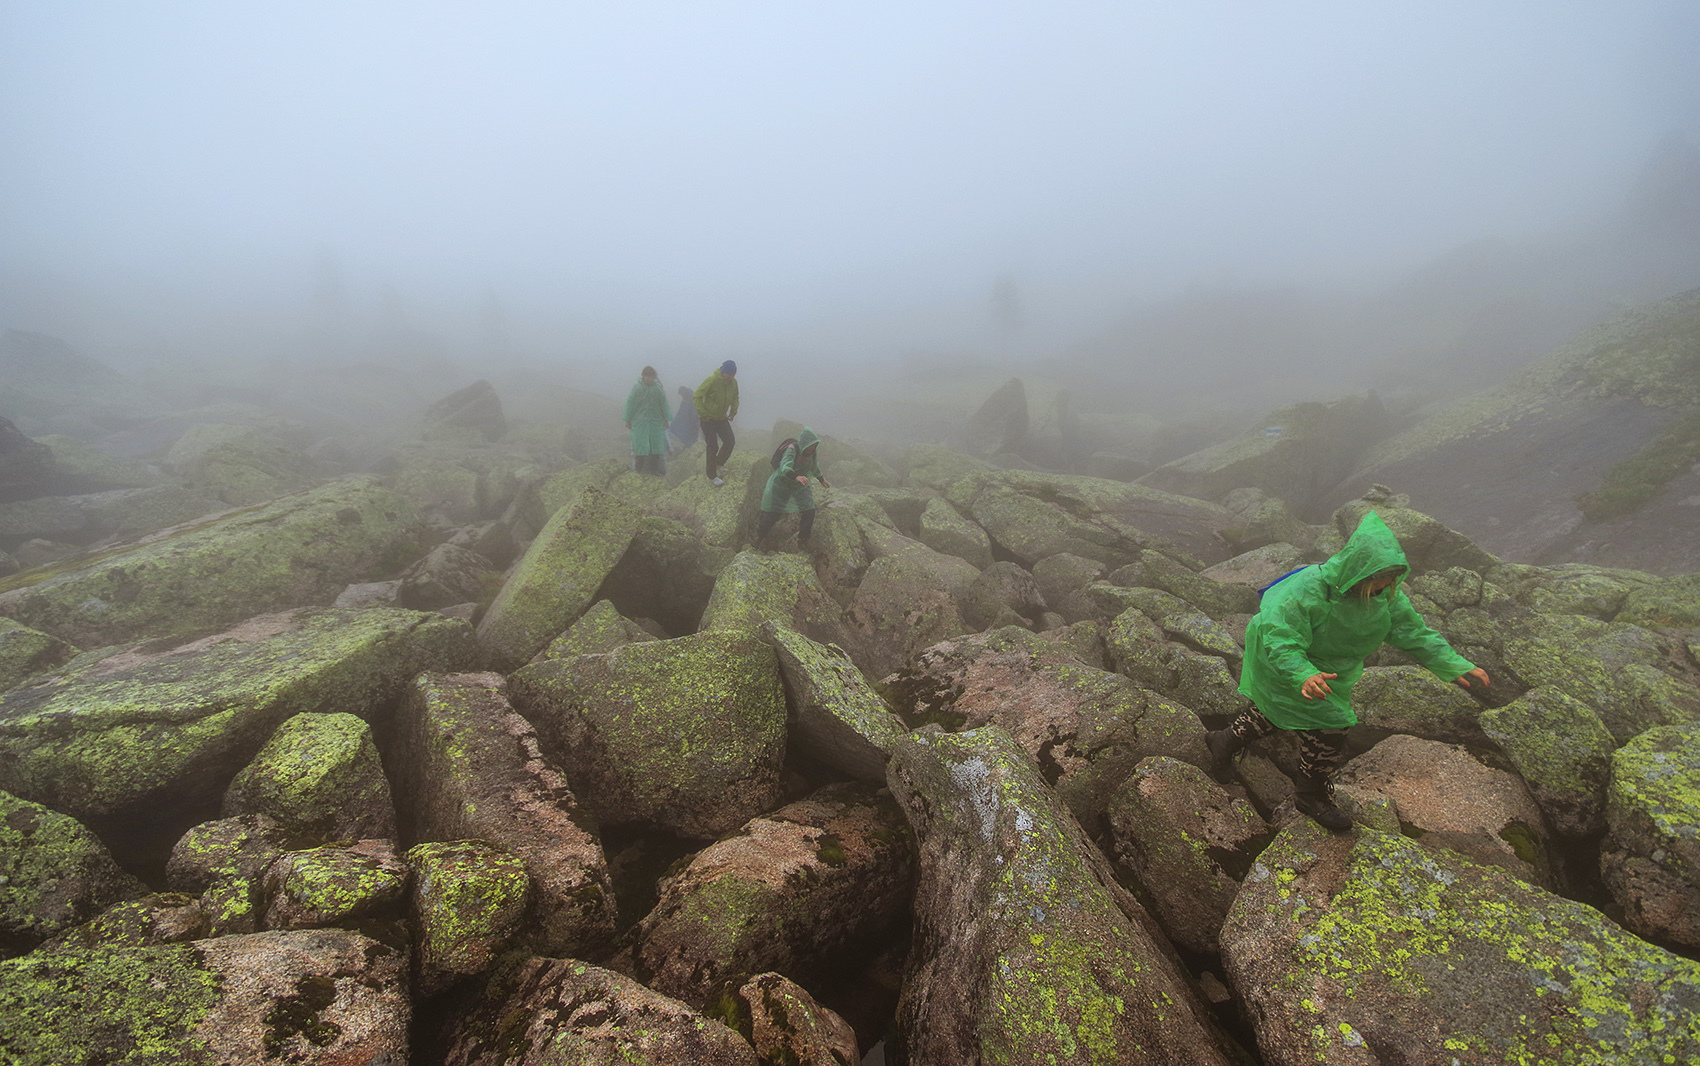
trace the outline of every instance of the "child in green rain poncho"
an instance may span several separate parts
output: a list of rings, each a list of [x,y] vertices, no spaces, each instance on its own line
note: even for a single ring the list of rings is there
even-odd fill
[[[1298,732],[1301,752],[1294,806],[1330,830],[1350,829],[1351,820],[1333,804],[1329,791],[1332,776],[1344,757],[1347,728],[1359,721],[1350,704],[1351,689],[1364,669],[1364,660],[1386,642],[1406,652],[1434,674],[1468,688],[1472,678],[1486,687],[1488,673],[1459,656],[1421,617],[1399,585],[1409,568],[1398,540],[1374,511],[1367,513],[1342,550],[1326,562],[1293,572],[1267,588],[1246,633],[1245,652],[1239,691],[1254,703],[1225,729],[1208,734],[1210,754],[1218,774],[1226,773],[1234,756],[1250,742],[1281,728]]]
[[[659,476],[665,474],[665,456],[667,448],[665,435],[670,419],[669,401],[653,367],[646,366],[642,370],[640,380],[629,393],[624,409],[623,420],[630,433],[631,451],[634,458],[634,470]]]
[[[815,506],[810,479],[818,480],[823,487],[831,487],[820,471],[817,461],[819,439],[812,429],[804,427],[796,440],[784,442],[775,454],[775,466],[763,493],[754,544],[760,547],[782,514],[795,513],[799,515],[798,541],[806,548],[810,541],[815,513]]]

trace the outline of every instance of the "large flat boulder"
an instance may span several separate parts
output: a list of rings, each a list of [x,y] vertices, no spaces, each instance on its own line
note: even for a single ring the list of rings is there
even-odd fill
[[[556,512],[531,545],[481,620],[477,633],[493,667],[506,672],[524,664],[573,623],[595,600],[604,580],[627,549],[637,531],[640,513],[629,505],[595,488],[586,488],[570,508]]]
[[[883,782],[891,742],[908,730],[879,693],[874,690],[841,648],[816,642],[788,628],[768,623],[762,631],[777,653],[786,691],[789,713],[788,744],[797,752],[860,780]]]
[[[0,581],[0,614],[81,647],[100,647],[137,639],[207,631],[270,611],[331,603],[347,585],[374,579],[400,567],[418,551],[418,514],[409,504],[371,479],[343,480],[265,505],[157,534],[143,542],[42,567]]]
[[[1366,830],[1331,836],[1303,819],[1294,822],[1261,854],[1235,900],[1221,935],[1226,972],[1255,1032],[1264,1062],[1276,1066],[1304,1064],[1449,1063],[1471,1066],[1516,1062],[1667,1063],[1700,1059],[1700,965],[1630,936],[1593,908],[1547,893],[1501,871],[1428,849],[1402,836]]]
[[[1625,923],[1636,932],[1690,949],[1700,948],[1700,744],[1700,726],[1653,728],[1613,754],[1606,812],[1608,832],[1601,854],[1601,871],[1610,892],[1623,909]]]
[[[1101,858],[1042,780],[1030,757],[997,727],[991,726],[961,734],[912,734],[896,745],[889,782],[918,837],[920,873],[914,910],[915,932],[898,1010],[897,1029],[907,1063],[932,1066],[977,1062],[1087,1061],[1126,1064],[1224,1064],[1236,1060],[1166,947],[1151,937],[1131,900],[1119,900]]]
[[[604,825],[636,825],[698,838],[712,838],[777,805],[785,746],[786,707],[775,652],[752,633],[708,632],[677,639],[630,644],[609,653],[543,661],[526,666],[509,677],[509,694],[517,710],[536,726],[546,753],[556,758],[597,820]]]
[[[586,955],[598,951],[613,932],[615,906],[613,888],[594,821],[558,767],[543,755],[535,729],[508,705],[504,680],[497,674],[429,674],[414,679],[407,699],[397,708],[391,764],[410,822],[403,828],[410,842],[446,842],[477,838],[503,846],[523,864],[532,886],[525,942],[547,955]]]
[[[437,615],[389,609],[305,609],[260,617],[219,635],[173,647],[139,646],[81,664],[0,696],[0,787],[75,816],[109,837],[108,828],[179,825],[178,829],[213,815],[226,788],[284,720],[303,712],[345,712],[368,719],[379,718],[415,674],[425,669],[454,670],[472,665],[477,651],[468,625]]]

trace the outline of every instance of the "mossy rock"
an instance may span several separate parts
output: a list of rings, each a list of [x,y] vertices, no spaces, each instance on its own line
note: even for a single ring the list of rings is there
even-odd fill
[[[350,584],[389,576],[419,553],[419,515],[405,501],[368,478],[343,480],[262,506],[217,517],[143,543],[70,559],[0,580],[0,613],[81,647],[99,647],[131,640],[209,631],[269,611],[329,603]]]
[[[1237,1061],[1167,947],[1126,916],[1106,863],[1047,786],[1027,753],[997,727],[990,726],[958,734],[910,733],[895,748],[889,783],[917,836],[921,869],[914,906],[915,934],[897,1014],[897,1035],[910,1062],[1183,1062],[1200,1066]]]
[[[1574,564],[1548,568],[1525,568],[1519,598],[1534,610],[1551,613],[1573,613],[1608,621],[1616,620],[1645,624],[1635,617],[1618,617],[1631,594],[1660,580],[1653,575],[1639,571]],[[1503,568],[1493,571],[1496,579]]]
[[[1365,669],[1353,689],[1352,702],[1360,724],[1356,729],[1360,735],[1387,732],[1405,734],[1435,741],[1481,747],[1488,742],[1479,719],[1484,709],[1466,690],[1417,666],[1372,666]]]
[[[76,648],[56,638],[29,628],[5,617],[0,617],[0,692],[15,688],[31,677],[65,663],[79,652]]]
[[[657,639],[637,624],[623,617],[609,600],[600,600],[588,610],[562,634],[549,644],[540,655],[546,659],[566,658],[581,655],[606,653],[627,644]]]
[[[751,633],[707,632],[682,638],[628,645],[606,654],[528,664],[508,679],[516,709],[536,725],[547,750],[557,757],[581,798],[603,825],[638,825],[700,838],[711,838],[776,805],[785,746],[786,707],[775,652]]]
[[[1235,614],[1251,614],[1257,612],[1259,601],[1256,591],[1245,586],[1220,582],[1204,576],[1163,553],[1154,551],[1143,553],[1137,561],[1112,573],[1108,579],[1111,584],[1125,587],[1158,589],[1184,600],[1213,619]]]
[[[1610,784],[1607,790],[1608,837],[1602,853],[1602,870],[1609,888],[1624,910],[1626,925],[1645,936],[1678,944],[1690,950],[1700,947],[1700,725],[1657,727],[1633,739],[1612,755]]]
[[[287,446],[253,426],[205,423],[192,426],[168,451],[162,463],[188,487],[208,493],[233,506],[249,506],[306,489],[318,480],[317,464],[305,454]]]
[[[265,924],[268,929],[291,929],[341,925],[385,916],[399,904],[409,879],[409,870],[388,841],[366,840],[350,844],[342,843],[284,854],[267,869],[263,889],[268,902]]]
[[[937,490],[944,490],[959,481],[978,474],[994,472],[996,468],[983,460],[937,445],[924,444],[913,446],[903,454],[900,465],[906,470],[907,481],[917,485]]]
[[[1644,626],[1691,629],[1700,628],[1700,572],[1656,581],[1634,589],[1628,593],[1615,620]]]
[[[1700,720],[1700,688],[1661,670],[1668,650],[1655,634],[1641,627],[1620,622],[1603,622],[1577,615],[1533,614],[1503,639],[1503,661],[1530,688],[1553,686],[1593,707],[1619,744],[1654,726]]]
[[[238,773],[224,793],[222,815],[228,817],[263,813],[293,831],[314,834],[329,840],[395,837],[395,816],[389,786],[368,724],[350,713],[311,713],[296,715],[281,724],[251,762]]]
[[[872,687],[840,647],[819,643],[789,628],[769,623],[763,627],[764,637],[776,648],[790,707],[788,739],[793,750],[860,780],[883,782],[891,743],[908,729]]]
[[[417,935],[415,970],[420,994],[432,995],[462,978],[484,973],[520,932],[528,901],[529,879],[524,863],[503,847],[482,840],[421,843],[408,851],[407,859],[415,874],[409,905]]]
[[[116,902],[145,895],[147,887],[116,864],[101,841],[73,818],[0,791],[0,955],[18,955],[68,928],[89,920]]]
[[[993,562],[990,538],[982,528],[965,518],[944,500],[935,498],[927,502],[919,522],[918,539],[933,550],[959,557],[982,570]]]
[[[785,554],[769,554],[748,550],[737,554],[719,575],[700,621],[699,631],[753,633],[769,622],[795,630],[821,643],[850,644],[839,606],[823,586],[805,556]]]
[[[545,515],[551,517],[575,504],[580,493],[589,488],[605,490],[613,480],[629,470],[629,462],[611,458],[570,467],[551,476],[542,485],[540,492]]]
[[[163,478],[142,463],[117,457],[86,441],[62,435],[54,434],[37,438],[37,443],[47,445],[52,451],[55,470],[60,475],[74,478],[80,483],[103,488],[137,488],[156,484]]]
[[[1428,849],[1409,839],[1365,829],[1332,837],[1303,819],[1291,824],[1258,858],[1233,904],[1221,936],[1227,973],[1252,1019],[1265,1062],[1423,1062],[1564,1064],[1690,1062],[1700,1056],[1700,965],[1626,934],[1593,908],[1548,893],[1499,871]]]
[[[628,504],[593,488],[586,488],[570,509],[556,512],[513,571],[478,626],[478,636],[494,667],[506,672],[528,661],[574,622],[595,601],[603,581],[628,548],[638,529],[639,513]]]
[[[451,527],[469,524],[483,517],[479,496],[479,476],[477,472],[449,458],[426,455],[405,457],[396,471],[385,479],[391,487],[424,515],[442,525]]]
[[[70,666],[50,683],[18,688],[0,697],[0,786],[104,827],[112,823],[159,825],[180,817],[210,814],[232,777],[253,758],[281,721],[304,711],[370,714],[400,694],[407,680],[421,670],[465,668],[477,652],[467,624],[438,616],[391,609],[306,609],[256,619],[219,637],[171,648],[144,647]]]
[[[1555,831],[1577,838],[1590,836],[1601,828],[1605,785],[1609,780],[1614,740],[1591,707],[1555,688],[1536,688],[1503,707],[1481,711],[1480,728],[1495,743],[1525,783]]]
[[[1204,654],[1168,639],[1168,634],[1136,607],[1131,607],[1112,620],[1103,633],[1106,653],[1115,670],[1140,686],[1177,701],[1199,715],[1234,715],[1245,706],[1246,699],[1239,694],[1237,678],[1226,660],[1214,654]]]
[[[1414,574],[1459,567],[1480,572],[1488,571],[1499,562],[1496,557],[1480,548],[1466,536],[1451,529],[1432,517],[1398,503],[1403,497],[1391,501],[1377,502],[1367,499],[1354,500],[1340,507],[1333,515],[1334,529],[1341,543],[1348,539],[1366,514],[1373,511],[1384,521],[1399,541]]]

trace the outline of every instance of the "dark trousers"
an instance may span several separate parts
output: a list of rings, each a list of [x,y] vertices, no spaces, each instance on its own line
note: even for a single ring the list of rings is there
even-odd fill
[[[703,419],[700,423],[705,445],[707,477],[711,480],[716,477],[719,469],[727,460],[733,451],[735,440],[730,420],[724,419]]]
[[[1300,729],[1293,731],[1299,734],[1300,749],[1299,764],[1301,791],[1307,783],[1319,791],[1324,788],[1342,761],[1346,750],[1347,729]],[[1242,712],[1229,726],[1229,731],[1239,746],[1267,736],[1279,728],[1254,707]]]
[[[771,532],[781,516],[780,512],[761,511],[759,515],[755,539],[758,543]],[[816,510],[811,508],[799,512],[798,540],[805,545],[810,541]]]

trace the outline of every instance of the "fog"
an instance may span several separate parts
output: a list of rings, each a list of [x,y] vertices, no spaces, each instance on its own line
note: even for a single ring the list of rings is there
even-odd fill
[[[738,358],[753,420],[805,416],[824,391],[872,387],[925,365],[996,377],[1029,372],[1074,385],[1084,404],[1250,404],[1327,389],[1419,387],[1427,377],[1486,381],[1607,311],[1700,284],[1694,144],[1700,144],[1700,9],[1686,3],[892,4],[114,4],[17,0],[0,7],[0,327],[50,333],[115,366],[188,365],[210,375],[251,363],[353,359],[403,350],[440,368],[449,387],[480,377],[557,380],[620,397],[648,361],[669,385],[694,384],[724,357]]]

